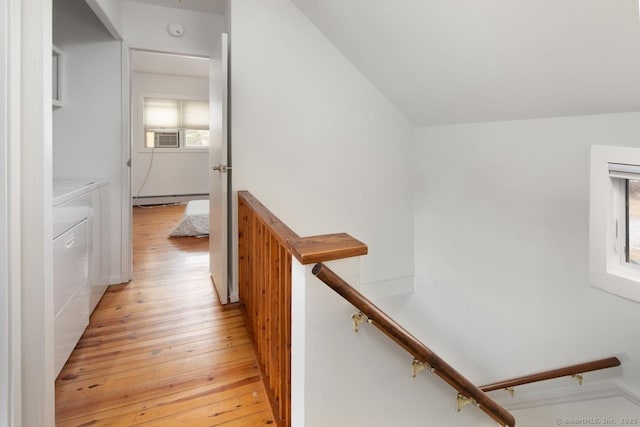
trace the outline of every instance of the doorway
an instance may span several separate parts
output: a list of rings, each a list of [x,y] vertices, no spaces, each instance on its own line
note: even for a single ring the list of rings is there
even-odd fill
[[[145,206],[186,202],[199,199],[208,199],[209,194],[208,175],[210,128],[209,105],[221,101],[209,98],[209,58],[177,55],[132,49],[130,73],[131,148],[131,187],[132,205]]]
[[[188,203],[186,213],[197,212],[198,218],[205,211],[210,214],[208,223],[215,232],[211,243],[210,266],[211,276],[222,304],[228,303],[226,271],[227,263],[226,215],[227,211],[226,190],[230,184],[227,172],[223,176],[220,165],[227,164],[226,124],[224,103],[226,94],[226,70],[217,59],[129,48],[125,64],[129,64],[126,79],[128,87],[129,130],[130,176],[126,223],[131,224],[131,206],[139,206],[146,209],[167,204]],[[127,263],[132,274],[133,253],[128,250]],[[132,229],[129,225],[127,241],[132,249]],[[191,217],[184,216],[183,220],[190,224]],[[206,234],[198,227],[197,234]]]

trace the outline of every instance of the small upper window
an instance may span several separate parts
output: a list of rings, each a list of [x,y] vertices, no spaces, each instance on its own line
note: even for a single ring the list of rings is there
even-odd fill
[[[615,294],[640,302],[640,149],[628,147],[593,146],[591,153],[590,226],[590,283],[594,286]]]
[[[612,206],[613,219],[615,223],[615,248],[620,257],[620,262],[634,268],[640,268],[640,166],[628,164],[612,163],[608,163],[609,176],[612,181],[614,206]]]
[[[627,240],[626,261],[636,266],[640,266],[640,179],[627,180],[626,197],[627,204],[626,209],[626,234]]]
[[[145,136],[144,142],[145,148],[209,147],[209,103],[205,101],[158,98],[144,98],[144,107],[143,116]]]

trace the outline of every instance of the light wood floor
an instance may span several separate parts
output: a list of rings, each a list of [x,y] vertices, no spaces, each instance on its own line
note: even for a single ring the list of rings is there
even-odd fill
[[[134,281],[110,287],[93,314],[90,324],[56,381],[56,426],[251,426],[274,424],[240,308],[236,305],[223,307],[219,303],[208,274],[208,239],[166,237],[181,217],[184,207],[134,208]]]

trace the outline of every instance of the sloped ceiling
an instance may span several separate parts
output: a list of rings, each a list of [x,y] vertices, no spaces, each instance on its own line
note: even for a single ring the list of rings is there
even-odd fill
[[[194,11],[224,15],[226,7],[226,0],[125,0],[128,1],[132,1],[166,7],[169,7]]]
[[[416,125],[429,125],[634,111],[640,111],[640,25],[637,0],[403,0],[383,1],[361,0],[291,0],[355,66]]]

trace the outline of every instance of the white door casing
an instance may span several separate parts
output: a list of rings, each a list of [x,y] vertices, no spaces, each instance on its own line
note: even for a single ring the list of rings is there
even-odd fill
[[[21,116],[19,134],[20,159],[19,167],[20,235],[20,303],[21,314],[20,336],[22,357],[21,362],[22,426],[51,426],[55,424],[55,378],[53,356],[54,341],[53,318],[52,185],[52,0],[21,0],[20,4],[20,64],[19,107]]]
[[[8,181],[8,167],[7,156],[9,141],[7,128],[8,112],[7,76],[8,72],[7,66],[8,46],[8,3],[3,1],[0,5],[0,425],[10,425],[10,410],[9,406],[10,384],[10,350],[11,340],[9,332],[10,321],[8,262],[9,246],[7,232],[9,228],[7,206],[8,198],[6,189]]]
[[[229,144],[228,133],[228,34],[222,33],[222,57],[220,62],[210,60],[210,107],[211,121],[210,126],[211,132],[209,156],[210,204],[210,213],[209,217],[210,233],[209,241],[210,273],[221,303],[226,305],[229,301],[228,280],[228,207],[229,200],[228,187],[229,182],[228,155]],[[217,99],[222,99],[221,105],[212,101]]]
[[[121,183],[122,222],[121,229],[121,247],[119,276],[111,276],[114,272],[112,266],[109,275],[109,283],[125,283],[130,281],[133,277],[133,222],[132,217],[133,213],[131,200],[131,153],[133,141],[131,134],[131,98],[130,94],[131,78],[130,65],[131,49],[125,42],[121,42],[121,71],[122,91],[121,95],[122,105],[121,118],[122,122]],[[115,261],[112,259],[111,264]]]
[[[0,3],[0,425],[14,427],[22,426],[21,369],[21,339],[20,246],[20,137],[20,46],[21,16],[20,0],[7,0]]]

